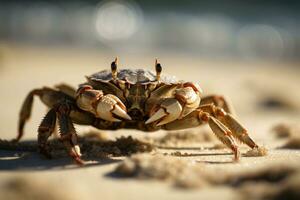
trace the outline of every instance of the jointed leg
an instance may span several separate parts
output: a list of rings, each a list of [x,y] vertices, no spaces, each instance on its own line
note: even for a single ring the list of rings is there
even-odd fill
[[[22,138],[25,124],[28,119],[30,118],[32,107],[34,96],[39,96],[43,103],[47,105],[50,109],[51,108],[55,105],[66,100],[75,104],[75,99],[74,99],[68,95],[67,96],[64,92],[53,89],[46,87],[44,87],[40,89],[35,89],[30,92],[25,99],[22,105],[21,110],[19,115],[18,130],[18,134],[15,140],[15,141],[19,141]]]
[[[213,105],[213,104],[210,104],[206,105],[202,105],[198,108],[208,113],[216,118],[221,122],[232,132],[233,136],[239,140],[240,141],[246,144],[251,148],[257,147],[257,146],[254,141],[250,138],[247,131],[231,114],[224,112],[224,110],[220,108]]]
[[[25,99],[25,100],[22,105],[21,110],[19,114],[18,130],[18,134],[15,140],[14,141],[18,142],[22,137],[24,132],[23,132],[26,121],[30,118],[31,114],[32,107],[33,101],[34,96],[36,95],[40,95],[41,91],[42,90],[36,89],[30,92]]]
[[[60,91],[74,98],[76,97],[76,89],[69,85],[64,83],[56,85],[55,84],[55,88],[59,89]]]
[[[76,163],[81,165],[85,163],[80,158],[81,155],[77,140],[77,135],[73,124],[71,119],[69,115],[70,115],[71,109],[69,105],[65,104],[62,104],[57,107],[57,112],[60,130],[61,135],[61,139],[64,145],[70,156],[74,159]]]
[[[182,119],[174,121],[170,123],[164,125],[162,128],[168,130],[175,130],[193,127],[196,127],[202,124],[207,123],[208,123],[210,127],[212,130],[220,140],[222,142],[233,151],[235,160],[238,160],[240,155],[239,151],[234,139],[231,131],[223,124],[217,119],[208,113],[199,109],[195,111],[194,111]]]
[[[225,115],[219,116],[218,119],[230,129],[235,137],[242,142],[246,144],[251,148],[254,148],[259,146],[249,137],[248,132],[232,115],[228,114]]]
[[[47,148],[47,141],[49,137],[50,137],[54,130],[56,121],[56,117],[58,117],[59,124],[61,136],[61,139],[69,155],[75,160],[77,164],[83,164],[83,162],[80,158],[81,154],[80,153],[80,149],[77,143],[77,135],[75,129],[71,120],[69,116],[71,109],[69,105],[65,104],[60,104],[50,110],[46,115],[38,129],[38,140],[39,148],[40,152],[46,156],[46,157],[51,158],[51,157]]]
[[[234,139],[231,131],[218,120],[213,117],[209,117],[209,118],[208,122],[210,127],[216,135],[220,140],[223,143],[229,148],[233,151],[234,155],[234,160],[237,161],[239,160],[240,154],[238,147]]]
[[[200,106],[201,105],[203,105],[212,104],[223,109],[227,113],[231,113],[229,114],[235,115],[235,114],[234,110],[231,104],[224,96],[218,95],[208,95],[210,96],[203,97],[201,100]]]
[[[86,112],[77,109],[75,99],[71,97],[64,92],[49,88],[45,87],[40,89],[36,89],[30,92],[27,96],[24,102],[20,113],[19,128],[18,137],[17,135],[16,141],[20,140],[22,136],[25,123],[30,117],[33,100],[35,95],[39,96],[43,103],[45,103],[50,109],[41,123],[38,129],[38,137],[39,151],[48,157],[50,157],[47,147],[47,141],[53,132],[55,128],[56,120],[58,118],[60,129],[61,137],[64,144],[68,152],[78,164],[83,164],[83,162],[80,158],[80,152],[79,147],[77,144],[77,137],[72,121],[73,119],[76,123],[83,124],[94,124],[95,119],[92,115]]]
[[[53,132],[55,128],[56,120],[56,112],[54,109],[50,109],[42,121],[38,129],[38,145],[40,153],[44,154],[47,158],[51,158],[47,144],[47,141]]]
[[[222,96],[216,95],[212,95],[210,96],[204,97],[201,101],[200,108],[214,116],[219,120],[231,130],[234,137],[235,137],[240,141],[246,144],[250,147],[253,148],[258,146],[255,143],[249,136],[246,129],[233,117],[234,113],[233,109],[230,103]]]

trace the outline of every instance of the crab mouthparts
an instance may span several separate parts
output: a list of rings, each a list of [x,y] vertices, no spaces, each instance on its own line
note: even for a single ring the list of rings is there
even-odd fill
[[[134,109],[130,109],[128,112],[128,115],[133,119],[131,120],[138,121],[142,121],[144,119],[144,115],[142,111],[136,108],[132,108]]]

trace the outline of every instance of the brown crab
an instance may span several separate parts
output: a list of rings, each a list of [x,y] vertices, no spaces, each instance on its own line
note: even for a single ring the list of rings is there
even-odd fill
[[[156,73],[148,70],[140,69],[135,70],[125,69],[118,71],[117,66],[117,58],[111,65],[111,71],[105,70],[86,77],[87,81],[79,86],[77,92],[71,87],[63,84],[54,89],[46,87],[32,90],[27,96],[22,106],[20,114],[18,134],[16,141],[20,140],[22,136],[25,123],[30,116],[34,95],[39,96],[42,102],[47,105],[50,109],[42,121],[38,129],[38,137],[39,151],[46,156],[50,156],[47,144],[47,140],[54,130],[58,118],[61,139],[70,156],[79,164],[85,163],[81,160],[80,149],[77,142],[77,136],[73,123],[84,125],[91,125],[99,129],[112,130],[123,128],[137,129],[144,131],[154,131],[159,129],[170,130],[175,130],[196,127],[202,124],[208,123],[210,127],[219,139],[228,147],[233,151],[235,160],[239,159],[240,154],[234,138],[246,144],[252,148],[258,147],[255,143],[249,136],[245,128],[232,116],[232,112],[229,105],[222,96],[213,95],[201,98],[202,91],[199,85],[191,82],[178,81],[172,76],[167,76],[161,75],[162,68],[160,64],[156,61],[155,65]]]

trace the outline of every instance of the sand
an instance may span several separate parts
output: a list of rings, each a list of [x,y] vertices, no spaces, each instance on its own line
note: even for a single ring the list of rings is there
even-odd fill
[[[84,167],[77,167],[65,154],[58,143],[55,159],[49,160],[36,153],[36,129],[47,109],[35,98],[32,117],[25,129],[26,133],[22,143],[26,148],[14,150],[11,145],[8,149],[0,148],[0,191],[2,199],[24,199],[24,197],[34,199],[93,199],[97,198],[108,199],[198,199],[204,198],[219,199],[277,199],[284,197],[299,199],[299,171],[300,151],[299,146],[289,144],[293,142],[299,144],[297,131],[290,131],[300,120],[300,107],[299,78],[300,70],[296,68],[300,63],[234,61],[230,60],[214,61],[186,55],[172,55],[162,52],[159,57],[163,65],[163,73],[173,74],[182,79],[200,82],[205,94],[223,94],[230,98],[233,103],[239,120],[249,129],[249,134],[263,148],[253,152],[243,144],[239,144],[242,156],[238,163],[232,162],[233,154],[217,140],[208,127],[170,132],[161,131],[147,134],[132,130],[102,131],[99,137],[87,137],[84,133],[96,131],[91,128],[75,126],[82,139],[81,143],[88,164]],[[2,93],[0,107],[0,138],[6,141],[16,136],[18,112],[22,102],[28,92],[35,87],[51,86],[65,81],[74,86],[84,81],[84,76],[108,67],[114,53],[119,55],[122,66],[144,66],[152,68],[154,55],[135,55],[115,52],[111,53],[92,50],[83,50],[67,48],[56,49],[36,47],[31,47],[0,43],[3,55],[0,70],[0,88]],[[285,124],[285,133],[275,134],[273,128],[279,124]],[[121,144],[126,144],[122,152],[119,148]],[[182,72],[182,66],[187,68]],[[99,140],[103,143],[94,143]]]

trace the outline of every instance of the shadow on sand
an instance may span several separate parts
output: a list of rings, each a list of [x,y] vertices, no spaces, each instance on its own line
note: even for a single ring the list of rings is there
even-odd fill
[[[79,166],[73,163],[71,158],[66,157],[64,158],[46,159],[42,157],[39,153],[35,152],[28,152],[24,153],[23,151],[16,151],[0,150],[0,171],[14,171],[12,170],[21,171],[26,171],[47,170],[52,169],[56,170],[60,170],[79,169],[83,167],[92,167],[120,162],[122,159],[105,158],[101,158],[89,159],[83,157],[84,160],[86,160],[86,164],[83,166]]]
[[[66,153],[63,144],[57,139],[53,139],[48,141],[51,151],[55,155],[53,159],[47,159],[38,153],[38,145],[37,141],[33,140],[22,141],[17,143],[15,142],[0,139],[0,171],[19,170],[45,170],[54,168],[58,170],[67,169],[74,169],[79,168]],[[146,152],[152,150],[148,144],[139,141],[130,137],[123,137],[112,140],[102,141],[97,138],[80,137],[79,142],[81,145],[81,151],[83,155],[82,159],[86,161],[84,167],[89,167],[109,164],[121,161],[123,159],[117,159],[123,156],[127,156],[135,152],[144,151]]]

